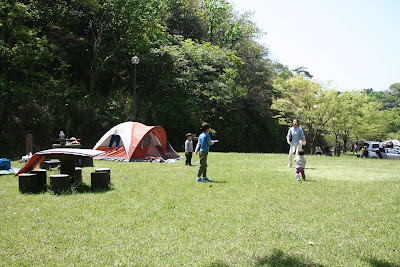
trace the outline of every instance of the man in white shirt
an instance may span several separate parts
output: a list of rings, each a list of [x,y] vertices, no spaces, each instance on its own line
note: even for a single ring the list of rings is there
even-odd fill
[[[294,119],[292,124],[293,126],[288,131],[287,138],[287,142],[290,146],[288,159],[288,163],[287,167],[292,167],[293,154],[298,154],[298,150],[302,148],[303,147],[301,146],[306,144],[306,140],[303,129],[299,126],[298,125],[298,120]]]

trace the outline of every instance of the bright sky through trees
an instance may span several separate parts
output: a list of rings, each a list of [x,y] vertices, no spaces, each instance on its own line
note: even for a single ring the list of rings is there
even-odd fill
[[[332,81],[332,85],[341,91],[348,90],[359,90],[372,88],[376,91],[388,89],[391,84],[400,82],[400,15],[400,0],[384,0],[380,1],[368,0],[261,0],[229,0],[234,6],[235,10],[242,14],[247,11],[254,11],[253,21],[267,34],[259,41],[268,46],[272,57],[292,69],[302,66],[306,67],[315,79],[322,81]]]

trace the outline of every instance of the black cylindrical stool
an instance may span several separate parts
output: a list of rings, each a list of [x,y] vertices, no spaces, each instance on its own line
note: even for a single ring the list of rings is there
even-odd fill
[[[107,172],[108,174],[108,181],[110,184],[111,179],[110,175],[111,176],[110,168],[99,168],[94,170],[96,171],[94,172]]]
[[[71,179],[71,184],[78,184],[82,183],[82,168],[80,167],[75,167],[74,177],[72,178]]]
[[[54,192],[64,192],[69,190],[70,188],[70,176],[67,174],[56,174],[54,175],[50,175],[50,190]]]
[[[38,191],[42,191],[46,189],[47,185],[47,171],[44,169],[35,169],[30,171],[30,173],[32,173],[37,174],[37,189]]]
[[[37,178],[37,174],[33,173],[23,173],[19,174],[19,188],[20,192],[25,193],[36,193],[37,191],[37,183],[38,185]]]
[[[110,173],[110,168],[99,168],[94,170],[96,171],[94,172],[106,172]]]
[[[106,171],[99,171],[95,170],[97,171],[91,173],[91,188],[92,190],[101,189],[106,189],[109,187],[110,179],[110,173]]]

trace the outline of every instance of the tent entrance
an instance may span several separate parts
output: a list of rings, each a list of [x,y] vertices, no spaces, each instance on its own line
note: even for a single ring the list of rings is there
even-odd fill
[[[160,141],[154,132],[149,132],[141,141],[134,154],[134,158],[148,158],[152,159],[159,158],[164,158],[163,154],[164,156],[162,145]]]

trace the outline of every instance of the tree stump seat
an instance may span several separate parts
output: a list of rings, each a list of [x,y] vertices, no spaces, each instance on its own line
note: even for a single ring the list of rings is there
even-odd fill
[[[106,172],[110,174],[111,172],[110,173],[110,168],[99,168],[95,169],[95,172]]]
[[[65,192],[69,190],[70,188],[71,183],[70,182],[70,176],[67,174],[53,174],[55,175],[50,175],[50,190],[57,193],[60,192]]]
[[[99,168],[101,169],[96,169],[94,173],[93,171],[91,174],[91,188],[92,190],[101,189],[107,189],[109,188],[110,180],[110,169],[108,168]]]
[[[44,169],[35,169],[30,171],[30,173],[38,174],[37,175],[37,189],[38,191],[42,191],[46,189],[47,187],[47,171]]]
[[[37,174],[35,173],[22,173],[18,175],[19,179],[19,191],[22,193],[35,193],[37,192],[38,184]]]
[[[73,178],[71,178],[71,184],[78,184],[82,183],[82,168],[80,167],[75,167],[75,170]]]

